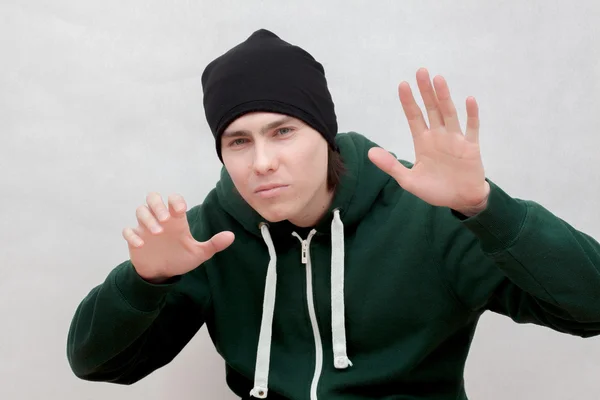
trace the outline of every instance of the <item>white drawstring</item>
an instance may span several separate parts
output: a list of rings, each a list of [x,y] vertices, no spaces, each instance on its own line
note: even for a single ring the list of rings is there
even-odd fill
[[[343,369],[353,365],[347,355],[345,322],[344,287],[344,227],[340,217],[339,210],[335,209],[331,227],[332,254],[331,263],[331,291],[333,354],[335,368]],[[254,383],[254,387],[250,392],[250,396],[263,399],[267,397],[268,389],[268,381],[272,332],[272,325],[275,301],[277,275],[276,270],[277,257],[272,239],[269,232],[267,224],[262,223],[260,227],[261,233],[268,249],[270,259],[267,270],[263,306],[263,311],[257,353]]]
[[[267,397],[270,356],[272,332],[272,323],[274,311],[277,273],[276,275],[276,267],[277,257],[270,233],[266,224],[261,224],[260,228],[264,240],[267,246],[270,258],[267,270],[265,289],[264,293],[263,310],[257,353],[254,387],[250,392],[251,396],[263,399]]]
[[[331,226],[332,256],[331,265],[332,332],[334,364],[335,368],[340,369],[344,369],[352,365],[347,355],[345,323],[344,286],[344,228],[339,213],[339,209],[334,210],[334,217]]]

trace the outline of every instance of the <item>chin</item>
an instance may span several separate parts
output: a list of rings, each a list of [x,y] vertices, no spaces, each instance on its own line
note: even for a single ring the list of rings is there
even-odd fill
[[[283,221],[292,218],[296,214],[290,207],[283,204],[272,204],[270,205],[258,205],[254,207],[257,212],[268,222],[275,223]]]

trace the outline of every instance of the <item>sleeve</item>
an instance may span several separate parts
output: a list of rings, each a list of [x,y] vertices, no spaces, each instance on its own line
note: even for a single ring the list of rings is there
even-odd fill
[[[198,268],[182,276],[176,277],[162,284],[152,284],[141,278],[134,269],[131,260],[127,260],[114,268],[108,275],[104,282],[91,290],[78,306],[72,319],[67,339],[67,359],[74,374],[81,379],[131,385],[170,362],[184,347],[204,324],[211,300],[209,286],[204,268]]]
[[[576,229],[535,202],[512,198],[487,178],[491,188],[487,209],[478,214],[468,218],[448,208],[434,207],[430,221],[428,238],[447,283],[460,302],[472,311],[481,312],[488,310],[507,316],[518,323],[532,323],[577,336],[588,337],[600,334],[600,244],[590,236]]]

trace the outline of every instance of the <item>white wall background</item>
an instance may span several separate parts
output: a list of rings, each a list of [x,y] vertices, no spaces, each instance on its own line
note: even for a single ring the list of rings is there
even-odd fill
[[[271,29],[284,39],[303,46],[325,65],[338,113],[341,131],[358,130],[407,160],[413,160],[411,137],[395,91],[400,80],[407,80],[416,91],[415,72],[422,65],[447,78],[464,126],[466,96],[473,95],[480,101],[482,150],[487,175],[515,197],[534,199],[582,231],[600,239],[600,178],[598,152],[600,129],[600,4],[597,0],[403,1],[150,1],[0,0],[0,304],[0,399],[232,399],[225,385],[223,365],[203,329],[175,361],[132,387],[82,382],[70,372],[64,351],[69,322],[78,303],[113,267],[129,255],[120,229],[135,222],[135,208],[144,202],[147,191],[181,192],[191,205],[200,203],[217,178],[220,166],[203,113],[200,77],[205,64],[261,27]],[[466,384],[471,399],[599,399],[600,338],[584,340],[537,327],[518,325],[504,317],[488,314],[482,319],[467,367]]]

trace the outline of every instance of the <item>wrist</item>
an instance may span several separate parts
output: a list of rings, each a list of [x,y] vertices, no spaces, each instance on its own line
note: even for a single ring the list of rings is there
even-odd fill
[[[152,284],[156,284],[158,285],[164,283],[173,277],[164,274],[160,274],[154,273],[155,274],[144,272],[144,268],[138,268],[135,264],[131,263],[134,270],[139,277],[146,282]]]
[[[169,280],[170,278],[165,277],[161,277],[147,278],[142,277],[146,282],[157,285],[162,284]]]
[[[460,209],[456,210],[455,211],[467,217],[472,217],[478,214],[486,209],[487,205],[487,201],[482,205],[478,206],[464,209]]]
[[[476,204],[476,205],[458,208],[455,211],[467,217],[472,217],[478,214],[486,209],[488,204],[489,196],[491,191],[491,187],[490,187],[488,182],[486,182],[487,189],[487,193],[483,200]]]
[[[148,312],[156,310],[164,300],[165,296],[174,288],[170,281],[162,284],[153,284],[141,277],[129,260],[119,265],[114,271],[113,282],[115,286],[127,303],[135,309],[144,312]]]

